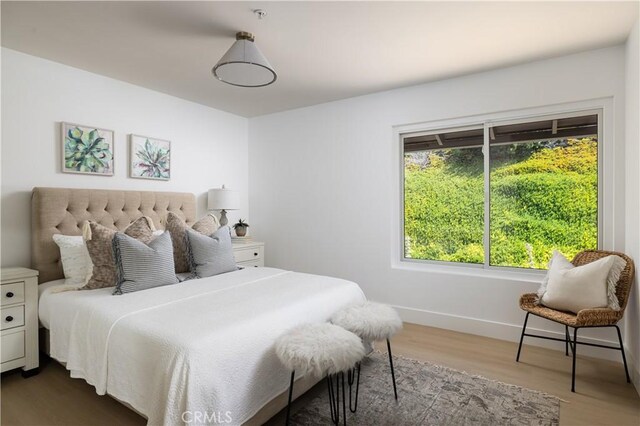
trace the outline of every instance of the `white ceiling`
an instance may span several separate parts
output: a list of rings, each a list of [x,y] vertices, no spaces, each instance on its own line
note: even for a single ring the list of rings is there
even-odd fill
[[[3,46],[104,75],[244,116],[253,116],[505,66],[624,42],[638,15],[638,2],[231,2],[3,2],[1,34]],[[278,82],[265,88],[238,88],[219,82],[211,75],[211,68],[233,43],[235,33],[241,30],[253,32],[259,47],[277,71]],[[251,11],[257,8],[265,9],[269,15],[260,21]]]

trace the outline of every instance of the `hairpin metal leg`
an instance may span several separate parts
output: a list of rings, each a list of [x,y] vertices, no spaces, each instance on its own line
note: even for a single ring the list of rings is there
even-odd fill
[[[569,326],[565,325],[565,356],[568,356],[569,344],[570,337],[568,327]]]
[[[391,347],[389,339],[387,339],[387,346],[391,371],[393,386],[395,399],[397,400],[398,398],[396,384],[394,369],[393,362]]]
[[[349,408],[352,413],[355,413],[357,410],[358,399],[359,389],[359,384],[361,364],[362,363],[358,362],[353,370],[349,370],[348,374],[349,394]],[[354,403],[352,405],[352,386],[355,380],[356,386]],[[355,371],[357,367],[357,378]]]
[[[344,372],[341,372],[340,374],[342,389],[342,402],[343,418],[343,422],[344,426],[348,425],[347,424],[347,415],[346,406],[345,385],[345,381]]]
[[[333,383],[332,376],[328,375],[327,374],[326,379],[328,385],[328,389],[330,408],[331,418],[333,424],[337,424],[338,419],[337,418],[338,413],[337,412],[334,389],[333,388]]]
[[[528,312],[527,311],[525,318],[521,334],[518,350],[516,360],[516,362],[519,362],[519,359],[523,342],[524,337],[526,329],[526,327],[528,319],[530,313]]]
[[[289,425],[290,417],[290,411],[292,399],[293,390],[295,374],[295,369],[291,374],[290,384],[288,396],[288,401],[286,415],[286,425]]]

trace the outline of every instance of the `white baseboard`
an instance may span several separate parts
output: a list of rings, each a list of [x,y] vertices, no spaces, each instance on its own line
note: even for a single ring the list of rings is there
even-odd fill
[[[514,342],[519,342],[522,328],[522,324],[511,324],[461,316],[430,311],[394,305],[404,322],[412,323],[477,335]],[[602,349],[586,346],[579,346],[579,354],[613,361],[622,363],[620,352],[606,349]],[[564,352],[564,346],[561,342],[525,337],[524,344],[533,345],[553,349]],[[528,326],[526,332],[540,335],[564,339],[564,333],[539,329]],[[581,338],[578,334],[578,339],[588,343],[614,346],[618,346],[618,342],[587,337]],[[628,364],[634,371],[633,364],[628,358]],[[637,379],[633,383],[640,383]],[[637,374],[637,370],[632,373]]]

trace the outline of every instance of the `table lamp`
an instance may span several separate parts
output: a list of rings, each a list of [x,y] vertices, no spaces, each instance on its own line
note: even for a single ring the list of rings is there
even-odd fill
[[[238,210],[240,207],[240,195],[239,191],[232,190],[225,188],[224,184],[221,188],[210,189],[208,192],[208,210],[220,210],[220,218],[219,220],[221,227],[228,224],[228,220],[225,213],[229,210]]]

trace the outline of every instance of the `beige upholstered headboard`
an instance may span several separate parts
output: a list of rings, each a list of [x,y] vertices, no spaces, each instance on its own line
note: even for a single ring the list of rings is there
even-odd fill
[[[196,216],[196,204],[195,197],[192,193],[135,191],[53,188],[36,187],[32,193],[32,267],[39,271],[39,283],[64,278],[59,249],[51,237],[57,233],[67,235],[81,235],[81,228],[84,221],[91,220],[113,229],[123,230],[134,220],[144,215],[150,217],[158,229],[162,229],[161,221],[169,211],[176,213],[189,224],[194,223]]]

